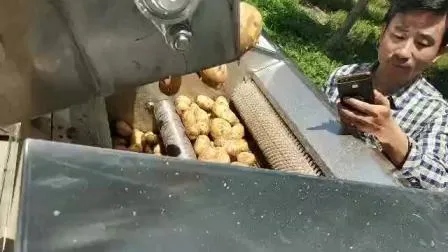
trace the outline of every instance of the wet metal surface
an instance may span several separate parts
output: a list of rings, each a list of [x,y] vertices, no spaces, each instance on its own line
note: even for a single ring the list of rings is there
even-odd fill
[[[392,187],[302,177],[274,172],[154,157],[147,155],[29,140],[25,148],[24,180],[19,230],[16,251],[62,251],[149,251],[229,251],[407,251],[448,251],[448,198],[444,195]]]

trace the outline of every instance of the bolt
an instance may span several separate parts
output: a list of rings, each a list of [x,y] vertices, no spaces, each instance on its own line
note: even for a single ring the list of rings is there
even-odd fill
[[[173,45],[174,49],[175,49],[179,51],[184,51],[188,50],[191,41],[190,40],[192,36],[191,32],[184,30],[180,30],[175,36],[174,42]]]

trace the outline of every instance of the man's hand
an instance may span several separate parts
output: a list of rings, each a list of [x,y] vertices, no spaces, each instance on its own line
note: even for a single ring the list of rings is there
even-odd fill
[[[381,144],[385,153],[394,164],[399,168],[398,166],[402,165],[407,155],[409,142],[407,136],[393,119],[389,101],[385,96],[376,90],[375,91],[375,104],[369,104],[353,98],[344,99],[344,104],[340,102],[338,104],[338,108],[340,116],[342,122],[362,132],[371,134],[377,137]]]

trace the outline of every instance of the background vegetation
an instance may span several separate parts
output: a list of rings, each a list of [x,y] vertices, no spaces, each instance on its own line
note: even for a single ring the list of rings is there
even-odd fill
[[[274,42],[282,48],[285,52],[312,81],[316,86],[322,86],[332,71],[339,66],[346,64],[374,61],[377,57],[376,46],[380,34],[382,22],[389,5],[388,0],[370,0],[369,4],[353,27],[345,40],[336,48],[330,50],[326,49],[326,44],[334,32],[338,30],[344,22],[348,14],[357,0],[245,0],[257,6],[262,13],[265,24],[264,29]],[[427,78],[448,97],[448,55],[445,55],[437,64],[426,73]]]

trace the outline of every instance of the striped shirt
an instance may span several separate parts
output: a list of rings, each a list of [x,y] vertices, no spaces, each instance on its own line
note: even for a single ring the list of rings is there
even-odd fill
[[[396,175],[404,179],[408,180],[413,187],[429,189],[430,190],[446,190],[448,186],[448,104],[440,93],[424,78],[420,77],[410,85],[399,90],[389,97],[391,104],[394,119],[409,138],[411,145],[409,154],[402,167]],[[344,66],[336,70],[330,77],[325,87],[325,92],[330,102],[335,104],[339,98],[336,82],[336,77],[347,75],[363,68],[367,70],[372,68],[372,64],[355,64]],[[373,146],[378,146],[376,138],[371,135],[362,133],[357,136]]]

